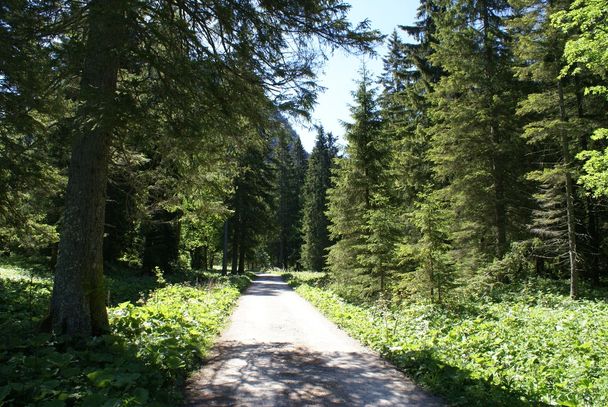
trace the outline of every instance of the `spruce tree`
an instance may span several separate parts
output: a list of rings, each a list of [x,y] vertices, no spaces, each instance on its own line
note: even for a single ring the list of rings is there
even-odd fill
[[[302,258],[304,267],[309,270],[316,271],[322,271],[326,265],[327,250],[331,244],[328,227],[329,223],[326,213],[328,207],[327,202],[327,192],[331,186],[331,171],[338,153],[334,136],[330,133],[326,133],[321,126],[317,130],[316,142],[310,157],[306,174],[304,190],[303,222],[302,229],[303,235]]]
[[[421,193],[417,198],[414,209],[410,215],[410,220],[415,229],[416,242],[408,245],[403,245],[400,250],[403,258],[414,261],[416,265],[415,271],[417,284],[413,288],[422,293],[422,297],[428,299],[432,302],[440,304],[444,303],[450,289],[455,286],[455,266],[451,255],[452,247],[450,239],[452,216],[444,203],[437,193]]]
[[[51,304],[50,322],[55,333],[82,336],[103,333],[109,329],[105,300],[102,251],[106,190],[112,145],[123,140],[126,112],[141,100],[140,87],[151,82],[163,88],[163,96],[170,102],[164,112],[165,123],[173,124],[173,117],[205,107],[222,112],[223,120],[215,121],[219,126],[237,123],[243,115],[254,121],[260,118],[256,101],[268,94],[274,95],[274,104],[295,111],[305,111],[311,106],[317,86],[310,79],[317,49],[310,49],[315,39],[328,46],[370,50],[370,43],[378,38],[378,33],[368,30],[366,24],[352,28],[346,19],[347,5],[340,2],[320,0],[304,4],[295,1],[262,3],[245,0],[233,0],[223,3],[174,1],[165,3],[91,0],[85,4],[61,1],[52,3],[48,12],[58,18],[51,27],[58,32],[46,33],[49,43],[53,43],[55,38],[71,52],[58,52],[58,65],[70,65],[80,85],[76,96],[78,108],[71,127],[73,143],[66,194],[66,204]],[[283,54],[286,42],[297,48],[290,57]],[[147,75],[144,81],[133,79],[143,72]],[[226,98],[231,92],[239,97]]]
[[[276,178],[277,182],[276,189],[277,208],[276,219],[278,234],[277,238],[271,244],[271,249],[274,254],[275,266],[285,269],[295,266],[299,267],[300,257],[300,250],[302,245],[301,232],[304,178],[306,172],[307,160],[306,153],[298,136],[285,119],[279,118],[276,130],[276,143],[273,154],[276,167]]]
[[[367,71],[363,68],[362,77],[354,94],[355,102],[351,107],[352,122],[345,124],[347,145],[345,156],[339,160],[333,175],[334,186],[329,191],[329,208],[327,214],[330,221],[330,238],[335,242],[330,248],[328,258],[329,267],[334,279],[361,292],[363,296],[376,295],[384,286],[385,280],[384,271],[379,264],[373,264],[369,262],[371,251],[378,250],[370,239],[374,234],[371,221],[374,211],[382,209],[386,201],[382,198],[385,192],[384,171],[388,161],[387,143],[381,130],[381,123],[375,89]]]
[[[268,142],[264,145],[248,147],[239,159],[238,174],[234,181],[234,191],[228,206],[232,213],[228,220],[228,233],[231,252],[231,273],[244,273],[246,260],[252,256],[256,248],[265,245],[270,235],[277,231],[272,227],[275,209],[275,203],[274,186],[276,182],[275,175],[275,170],[270,160],[270,146]]]
[[[513,236],[519,232],[513,208],[519,206],[522,195],[519,183],[523,169],[519,158],[522,144],[517,137],[518,123],[514,116],[518,90],[511,71],[510,39],[505,30],[505,21],[510,6],[503,0],[454,0],[440,2],[443,8],[436,18],[437,38],[431,62],[446,72],[435,87],[431,96],[432,107],[429,113],[433,121],[430,157],[437,182],[444,185],[458,223],[455,243],[463,249],[463,261],[475,260],[474,252],[485,258],[501,258],[505,253]]]
[[[576,180],[578,169],[574,157],[587,143],[592,129],[600,124],[593,122],[592,115],[585,113],[585,100],[580,88],[580,82],[571,78],[562,78],[561,73],[565,65],[563,57],[566,40],[566,36],[550,23],[552,16],[569,7],[571,1],[519,0],[513,2],[517,13],[511,25],[517,39],[516,55],[520,64],[515,72],[521,80],[533,80],[536,87],[520,104],[518,113],[528,119],[522,136],[538,151],[540,166],[528,174],[528,178],[538,183],[540,190],[535,196],[540,207],[535,211],[531,230],[544,239],[546,254],[550,257],[563,260],[568,264],[571,286],[571,297],[577,296],[582,254],[580,241],[577,235],[577,224],[586,224],[591,247],[588,265],[592,268],[598,268],[595,259],[599,244],[597,234],[595,203],[590,197],[577,197]]]

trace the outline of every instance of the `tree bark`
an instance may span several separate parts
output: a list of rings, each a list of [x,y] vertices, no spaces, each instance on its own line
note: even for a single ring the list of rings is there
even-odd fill
[[[243,246],[241,243],[240,247],[239,260],[238,269],[238,273],[240,274],[244,274],[245,268],[245,251]]]
[[[191,268],[194,269],[199,269],[203,268],[203,248],[202,246],[198,246],[191,250]],[[205,263],[204,267],[206,268],[207,266]]]
[[[115,124],[116,110],[115,95],[119,65],[120,48],[124,45],[123,36],[126,25],[124,19],[127,2],[122,0],[94,0],[89,3],[88,30],[84,64],[80,87],[80,98],[82,102],[74,126],[74,138],[68,176],[65,210],[50,308],[50,325],[55,333],[78,337],[84,337],[106,333],[109,329],[103,271],[103,239],[104,217],[111,138]]]
[[[579,275],[577,265],[576,230],[576,221],[574,211],[574,186],[571,171],[571,162],[568,144],[567,136],[563,130],[561,132],[561,146],[565,169],[565,185],[568,235],[570,275],[570,295],[572,299],[576,299],[578,295],[578,287]],[[562,80],[558,80],[558,87],[560,114],[560,119],[563,123],[568,121],[565,109]]]
[[[238,256],[240,237],[239,230],[240,228],[237,222],[235,220],[233,228],[234,229],[233,233],[232,256],[232,262],[231,273],[236,274],[238,270]],[[239,249],[242,250],[242,248]]]
[[[494,145],[493,148],[491,161],[494,184],[494,221],[496,230],[495,239],[495,254],[498,259],[502,258],[507,250],[507,214],[505,200],[504,168],[502,163],[504,159],[501,149],[501,139],[498,125],[495,121],[495,112],[493,111],[490,118],[489,131],[491,140]],[[495,110],[493,99],[495,95],[492,84],[494,83],[496,74],[494,50],[491,41],[491,33],[489,4],[484,1],[481,6],[481,16],[483,24],[483,44],[485,55],[485,69],[488,83],[492,92],[488,96],[488,105],[493,110]]]
[[[227,267],[228,245],[228,220],[224,220],[223,231],[223,246],[222,267],[222,275],[227,275]],[[213,264],[212,267],[210,268],[213,268]]]

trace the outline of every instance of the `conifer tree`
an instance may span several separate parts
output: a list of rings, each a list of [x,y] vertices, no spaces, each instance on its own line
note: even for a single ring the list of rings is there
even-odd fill
[[[451,197],[451,206],[460,225],[455,243],[464,249],[466,260],[474,259],[473,253],[480,253],[485,258],[503,257],[513,236],[518,230],[511,208],[518,206],[521,192],[518,181],[523,170],[521,161],[511,158],[519,156],[522,147],[517,136],[518,122],[513,118],[518,92],[511,70],[510,39],[505,30],[505,19],[510,6],[503,0],[453,0],[440,2],[444,8],[437,17],[437,41],[430,61],[446,73],[435,87],[431,97],[433,105],[429,113],[433,121],[431,158],[438,183],[446,185],[445,192]]]
[[[271,243],[275,259],[275,265],[283,269],[298,265],[300,260],[301,238],[301,218],[303,201],[302,190],[304,186],[304,178],[306,171],[307,160],[305,151],[298,136],[287,122],[282,119],[277,123],[279,126],[276,131],[276,145],[274,149],[274,159],[276,167],[276,178],[277,182],[276,189],[277,209],[276,218],[278,234],[277,239]]]
[[[228,219],[229,231],[229,241],[231,249],[231,273],[244,273],[246,258],[251,257],[256,247],[265,245],[270,234],[274,232],[273,221],[275,198],[274,194],[275,172],[270,160],[270,147],[267,141],[266,145],[249,147],[239,159],[239,171],[234,181],[234,192],[227,207],[234,212]]]
[[[77,95],[78,108],[71,127],[73,143],[66,193],[66,205],[51,303],[50,324],[56,333],[87,337],[109,330],[105,299],[102,250],[106,189],[112,145],[123,138],[126,112],[140,101],[140,86],[151,82],[163,89],[163,95],[169,103],[163,115],[169,125],[183,112],[192,113],[203,107],[219,114],[225,120],[215,120],[215,124],[230,126],[244,116],[254,121],[259,120],[258,102],[267,94],[275,95],[274,104],[295,111],[306,111],[313,102],[317,85],[310,80],[318,43],[332,47],[348,47],[370,51],[370,43],[378,38],[378,33],[368,30],[366,23],[353,28],[346,20],[347,5],[341,2],[321,0],[312,2],[256,2],[245,0],[211,3],[198,1],[150,2],[91,0],[85,4],[62,1],[52,3],[48,12],[59,19],[51,26],[58,32],[47,33],[49,43],[58,42],[72,51],[58,54],[58,65],[69,64],[81,86]],[[283,52],[288,42],[298,49],[287,57]],[[80,60],[59,60],[66,55]],[[144,72],[146,80],[137,79]]]
[[[56,50],[52,44],[45,43],[38,34],[41,28],[48,25],[53,17],[47,11],[48,4],[22,0],[3,3],[0,9],[0,246],[7,250],[23,249],[28,251],[41,249],[58,241],[56,226],[60,211],[54,208],[61,199],[61,191],[66,187],[62,172],[67,151],[62,134],[61,118],[70,111],[63,87],[55,86],[63,72],[53,66],[53,55]]]
[[[370,221],[374,210],[380,210],[385,201],[382,197],[386,190],[383,183],[384,170],[388,160],[387,144],[381,131],[381,122],[374,88],[368,72],[363,68],[362,77],[354,94],[355,103],[351,107],[351,123],[345,123],[347,143],[346,156],[339,160],[333,176],[334,187],[329,190],[329,208],[327,214],[330,221],[330,237],[335,243],[330,247],[328,261],[330,270],[335,279],[348,286],[355,287],[365,295],[374,295],[383,287],[384,277],[368,260],[370,255]]]
[[[513,19],[512,28],[516,33],[518,41],[515,49],[520,65],[516,70],[517,76],[524,80],[533,80],[537,87],[519,106],[518,113],[528,119],[523,135],[527,142],[536,146],[541,155],[537,161],[543,164],[527,176],[541,185],[536,197],[540,206],[534,213],[532,228],[534,232],[544,238],[546,252],[555,258],[564,260],[568,265],[571,284],[571,298],[577,297],[581,255],[581,246],[577,234],[577,224],[587,223],[592,248],[589,265],[597,269],[597,262],[593,260],[598,249],[597,234],[593,232],[596,222],[595,203],[589,198],[578,199],[575,186],[577,170],[574,157],[586,144],[593,126],[592,115],[584,114],[584,97],[580,91],[579,81],[561,77],[561,73],[565,63],[563,58],[566,36],[550,23],[552,16],[569,7],[571,1],[519,0],[514,2],[517,17]],[[576,213],[587,211],[587,216]]]
[[[400,249],[401,257],[414,260],[416,267],[415,271],[417,283],[416,288],[423,293],[423,297],[435,303],[442,304],[448,294],[448,290],[455,286],[455,267],[450,253],[452,249],[450,242],[451,216],[450,212],[437,194],[429,193],[421,193],[418,197],[410,216],[416,234],[416,243],[402,245]]]
[[[314,271],[322,271],[326,265],[327,250],[331,244],[328,227],[329,223],[326,213],[327,209],[327,192],[331,185],[331,171],[338,153],[334,136],[330,133],[326,133],[321,126],[317,130],[316,142],[310,157],[306,174],[304,190],[303,223],[302,231],[303,235],[302,259],[304,268]]]

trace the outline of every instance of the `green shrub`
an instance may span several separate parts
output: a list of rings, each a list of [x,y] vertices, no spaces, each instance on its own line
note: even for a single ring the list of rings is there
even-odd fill
[[[298,293],[311,302],[333,321],[352,335],[390,360],[424,386],[444,396],[452,403],[458,405],[533,405],[548,404],[602,406],[608,405],[608,304],[597,301],[572,301],[561,295],[536,293],[528,295],[505,296],[500,300],[470,304],[457,310],[444,309],[428,305],[408,305],[392,311],[350,304],[328,290],[303,284],[296,289]]]
[[[292,287],[297,287],[302,284],[306,284],[310,286],[319,287],[325,287],[329,282],[328,274],[324,272],[284,272],[279,275]]]
[[[63,339],[46,334],[36,334],[36,327],[46,311],[50,295],[51,281],[47,278],[30,278],[24,270],[0,266],[0,347],[0,405],[57,406],[158,406],[179,404],[182,385],[188,373],[198,367],[226,320],[242,289],[249,284],[251,276],[222,277],[217,275],[198,275],[198,285],[187,283],[174,283],[157,289],[155,278],[120,275],[111,275],[108,285],[116,297],[133,299],[108,309],[113,333],[84,343],[67,342]]]

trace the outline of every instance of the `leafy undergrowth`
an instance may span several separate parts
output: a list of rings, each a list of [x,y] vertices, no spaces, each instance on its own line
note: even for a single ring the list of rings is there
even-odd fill
[[[302,284],[304,284],[315,287],[326,287],[328,283],[328,277],[327,273],[315,272],[283,272],[285,273],[280,273],[281,277],[291,286],[295,288],[296,287]]]
[[[180,405],[184,380],[189,373],[198,367],[233,307],[242,289],[249,285],[251,276],[221,277],[216,274],[202,273],[188,277],[186,282],[167,283],[164,287],[152,277],[143,277],[114,275],[109,278],[110,293],[114,289],[116,300],[132,300],[116,304],[108,309],[113,333],[78,345],[47,334],[36,334],[36,328],[48,306],[51,284],[49,276],[35,272],[29,267],[0,265],[0,401],[0,405],[57,406],[147,406]]]
[[[521,292],[516,295],[505,295],[483,303],[473,303],[454,311],[427,305],[408,305],[392,311],[349,304],[328,289],[309,285],[306,281],[318,282],[325,278],[320,274],[316,277],[307,274],[301,281],[296,272],[287,278],[299,294],[311,302],[339,326],[405,371],[419,383],[457,405],[559,405],[608,406],[608,305],[601,301],[572,301],[558,294]]]

